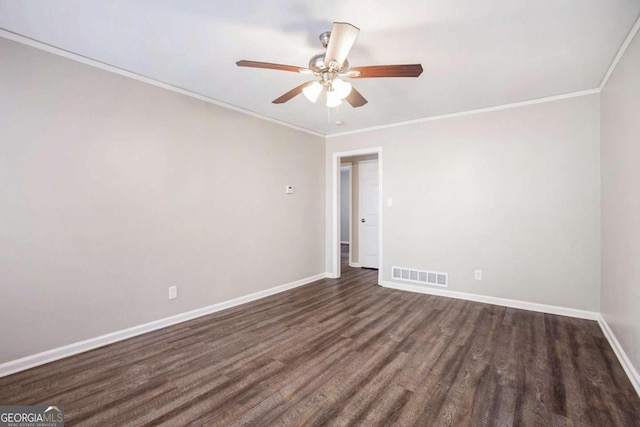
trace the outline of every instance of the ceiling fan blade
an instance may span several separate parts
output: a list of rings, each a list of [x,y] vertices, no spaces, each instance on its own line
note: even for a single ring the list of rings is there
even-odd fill
[[[325,66],[329,67],[331,63],[334,59],[337,63],[338,70],[342,66],[350,51],[357,37],[360,30],[356,27],[348,23],[334,22],[328,44],[325,56]]]
[[[242,67],[247,67],[269,69],[287,71],[294,72],[307,73],[311,73],[311,70],[304,68],[295,66],[262,62],[244,60],[236,61],[236,65]]]
[[[359,75],[348,75],[352,78],[367,78],[390,77],[418,77],[423,71],[422,64],[408,64],[406,65],[385,65],[375,66],[353,67],[349,68],[349,73],[354,72],[359,72]]]
[[[352,88],[350,94],[345,98],[349,103],[350,104],[355,108],[360,107],[364,105],[368,102],[355,88]]]
[[[314,83],[312,80],[311,82],[307,82],[302,84],[287,92],[278,98],[272,101],[272,103],[276,104],[280,104],[284,103],[288,101],[294,97],[300,94],[304,88]]]

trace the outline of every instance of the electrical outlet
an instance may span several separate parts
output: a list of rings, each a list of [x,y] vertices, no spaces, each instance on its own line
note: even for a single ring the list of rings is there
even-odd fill
[[[170,287],[169,288],[169,299],[176,299],[178,295],[177,294],[177,286],[172,286]]]
[[[482,279],[482,270],[475,270],[474,274],[475,280],[481,281]]]

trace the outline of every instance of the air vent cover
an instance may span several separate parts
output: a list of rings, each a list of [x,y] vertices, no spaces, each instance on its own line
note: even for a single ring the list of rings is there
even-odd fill
[[[393,279],[416,283],[423,284],[445,287],[448,287],[448,274],[446,273],[430,271],[426,271],[408,268],[394,266],[392,269],[392,275]]]

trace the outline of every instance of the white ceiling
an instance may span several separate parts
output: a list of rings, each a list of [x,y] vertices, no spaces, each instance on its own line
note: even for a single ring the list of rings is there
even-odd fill
[[[0,0],[0,28],[263,115],[324,134],[329,134],[597,88],[640,12],[640,0],[406,0],[402,1],[358,0],[327,1],[275,0],[220,1],[216,0]],[[290,89],[310,79],[305,75],[279,71],[235,67],[236,60],[243,59],[306,66],[311,56],[322,51],[317,35],[330,29],[333,21],[351,22],[362,30],[348,59],[352,66],[413,63],[422,63],[425,72],[417,79],[353,79],[354,85],[370,102],[357,110],[346,104],[330,111],[299,96],[280,106],[270,102]]]

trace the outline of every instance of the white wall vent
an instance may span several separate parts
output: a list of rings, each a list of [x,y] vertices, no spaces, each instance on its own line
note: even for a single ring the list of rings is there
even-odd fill
[[[439,286],[444,287],[448,287],[448,274],[440,272],[426,271],[393,266],[392,269],[392,278],[398,280],[406,281],[415,283]]]

